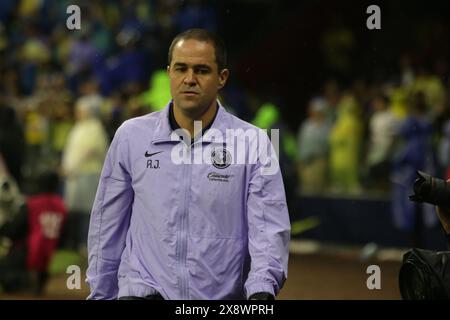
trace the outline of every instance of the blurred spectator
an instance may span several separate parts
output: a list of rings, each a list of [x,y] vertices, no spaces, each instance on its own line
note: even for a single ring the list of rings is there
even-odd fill
[[[6,106],[0,106],[0,154],[2,155],[8,170],[17,183],[20,185],[22,184],[22,166],[24,162],[25,150],[25,141],[23,129],[17,119],[13,108]]]
[[[69,134],[68,140],[63,152],[62,167],[65,177],[65,186],[64,195],[65,203],[69,212],[69,222],[67,232],[67,245],[75,249],[82,249],[86,245],[90,213],[95,196],[98,183],[108,145],[108,141],[107,134],[101,122],[96,117],[98,108],[95,98],[89,97],[83,97],[78,100],[76,104],[75,115],[76,122]]]
[[[105,100],[104,107],[104,111],[108,110],[104,114],[104,118],[107,134],[108,132],[108,141],[112,141],[114,135],[116,131],[119,127],[126,119],[126,113],[125,111],[126,103],[124,95],[120,90],[116,90],[118,91],[113,92],[109,98]]]
[[[399,86],[395,86],[397,87],[392,88],[390,95],[391,105],[391,109],[395,116],[400,119],[404,118],[408,116],[409,112],[407,104],[408,91],[404,88]]]
[[[60,104],[55,109],[52,115],[51,128],[51,141],[53,152],[54,150],[59,160],[62,156],[62,152],[67,142],[68,136],[73,125],[73,121],[72,112],[71,108],[70,101],[65,101]]]
[[[440,106],[444,104],[445,98],[445,88],[440,78],[437,76],[431,73],[425,67],[421,67],[416,77],[411,89],[413,94],[422,93],[424,96],[424,101],[427,108],[425,112],[434,118],[436,115]]]
[[[21,0],[19,6],[19,15],[24,18],[35,16],[42,5],[42,1],[30,0]]]
[[[104,110],[105,98],[101,95],[98,82],[95,77],[91,76],[84,79],[83,83],[80,84],[78,90],[80,99],[78,100],[87,102],[90,106],[92,113],[93,111],[93,116],[102,118],[108,114],[109,110]]]
[[[66,82],[64,76],[60,73],[54,73],[49,78],[49,84],[51,87],[48,94],[49,96],[45,102],[49,107],[48,115],[49,119],[49,141],[52,160],[52,166],[59,166],[62,152],[68,136],[69,131],[73,124],[73,111],[72,109],[73,99],[72,95],[66,86]]]
[[[301,186],[301,191],[305,193],[320,193],[325,190],[327,179],[328,152],[329,148],[328,141],[331,127],[327,118],[328,108],[325,99],[317,98],[311,101],[309,105],[309,116],[302,124],[299,130],[298,137],[299,171]]]
[[[351,94],[347,94],[341,100],[338,105],[337,115],[337,119],[330,133],[330,167],[331,191],[341,193],[358,193],[361,191],[359,177],[360,171],[360,160],[361,140],[363,129],[359,115],[360,111],[360,107],[356,102],[355,98]]]
[[[31,289],[37,294],[42,294],[48,277],[48,267],[59,240],[61,229],[66,217],[66,210],[62,200],[57,193],[59,179],[56,173],[47,172],[41,176],[37,182],[40,190],[37,194],[27,198],[26,204],[21,207],[20,212],[0,227],[0,235],[8,238],[12,243],[6,255],[0,259],[0,285],[4,291],[9,292]]]
[[[15,179],[11,176],[5,163],[2,155],[0,152],[0,227],[9,220],[13,219],[14,215],[19,211],[21,205],[23,205],[23,198],[21,194]],[[1,247],[1,241],[0,243],[0,249]],[[0,254],[1,257],[1,251]]]
[[[91,9],[92,21],[91,19],[92,27],[92,40],[95,47],[98,52],[103,55],[109,55],[113,47],[113,33],[112,35],[113,28],[110,28],[107,23],[105,10],[101,7],[105,5],[104,3],[91,3],[89,7]]]
[[[448,120],[444,125],[442,138],[441,139],[439,143],[437,157],[440,166],[443,170],[443,176],[446,180],[450,178],[450,120]]]
[[[431,140],[431,124],[427,117],[427,107],[424,95],[420,92],[410,97],[411,114],[401,123],[398,132],[398,138],[397,149],[394,156],[391,177],[393,183],[392,190],[392,210],[394,221],[396,227],[411,231],[416,227],[417,211],[417,207],[415,203],[410,201],[408,197],[412,192],[412,187],[415,180],[417,171],[422,170],[434,176],[434,167],[432,155]],[[432,206],[427,207],[432,211],[426,217],[435,217]],[[437,220],[429,219],[424,222],[432,223]]]
[[[366,160],[366,169],[365,184],[368,188],[374,186],[382,190],[386,190],[389,179],[391,161],[393,149],[392,150],[396,125],[398,121],[389,108],[388,100],[384,95],[379,95],[372,100],[373,113],[370,119],[369,127],[370,133],[368,153]]]
[[[151,76],[150,85],[149,89],[143,93],[142,92],[141,98],[144,104],[149,107],[153,111],[158,111],[163,109],[171,99],[169,78],[165,69],[161,69],[159,70],[155,70]]]
[[[28,176],[34,176],[39,171],[46,153],[46,149],[48,149],[49,133],[49,116],[46,112],[48,107],[43,100],[37,97],[36,93],[32,98],[28,99],[28,105],[25,114],[25,130],[26,152],[26,160],[25,171]]]
[[[325,99],[326,103],[328,106],[327,115],[327,119],[330,123],[334,123],[336,119],[337,115],[337,110],[338,104],[341,98],[341,94],[339,86],[336,80],[330,80],[326,81],[323,86],[323,98]]]
[[[20,76],[22,92],[27,95],[32,94],[35,85],[39,70],[42,66],[50,61],[50,50],[45,38],[42,34],[35,21],[28,21],[25,25],[25,38],[20,50],[21,63],[20,64]]]
[[[272,129],[279,130],[278,153],[279,162],[286,192],[286,197],[288,206],[291,211],[296,211],[296,202],[298,183],[296,171],[297,152],[295,142],[295,138],[284,122],[280,115],[279,107],[272,103],[267,102],[262,104],[259,108],[252,122],[252,124],[262,129],[266,130],[276,149],[276,143],[273,139],[274,135]]]
[[[117,35],[116,40],[121,50],[117,55],[108,60],[106,78],[102,76],[102,81],[108,81],[110,86],[105,93],[109,93],[114,90],[123,89],[131,85],[139,84],[140,85],[147,83],[150,76],[150,70],[152,66],[152,58],[150,57],[150,53],[146,52],[139,46],[142,39],[142,35],[137,29],[123,29]]]
[[[69,75],[74,76],[81,74],[87,70],[91,70],[98,52],[93,42],[90,37],[91,26],[85,25],[77,34],[77,38],[73,39],[70,52],[67,71]]]
[[[201,28],[206,29],[212,31],[216,31],[217,26],[216,23],[217,19],[216,17],[217,15],[213,7],[208,5],[204,1],[198,0],[189,0],[191,1],[186,1],[184,6],[180,12],[174,18],[174,24],[176,28],[176,33],[181,32],[188,29],[195,28]]]

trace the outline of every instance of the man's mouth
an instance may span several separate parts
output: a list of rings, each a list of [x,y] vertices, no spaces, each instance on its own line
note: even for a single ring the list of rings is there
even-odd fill
[[[195,96],[199,94],[198,92],[194,91],[182,91],[182,94],[186,96]]]

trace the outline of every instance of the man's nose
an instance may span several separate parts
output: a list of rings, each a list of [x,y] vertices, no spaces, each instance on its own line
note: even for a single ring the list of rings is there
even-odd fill
[[[196,76],[193,70],[191,69],[189,69],[186,74],[185,79],[184,77],[184,82],[185,84],[190,86],[194,86],[197,82]]]

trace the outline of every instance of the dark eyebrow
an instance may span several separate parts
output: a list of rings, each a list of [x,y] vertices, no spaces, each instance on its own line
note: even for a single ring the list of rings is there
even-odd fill
[[[194,67],[192,68],[197,68],[195,69],[201,68],[205,68],[209,70],[213,69],[208,65],[204,64],[196,64],[192,66]],[[175,62],[174,65],[174,67],[187,67],[189,66],[185,63],[179,62]]]
[[[187,67],[187,64],[179,62],[175,62],[177,63],[174,63],[174,67],[177,66],[183,67]]]
[[[208,65],[202,64],[198,64],[194,65],[194,68],[205,68],[210,70],[212,68]]]

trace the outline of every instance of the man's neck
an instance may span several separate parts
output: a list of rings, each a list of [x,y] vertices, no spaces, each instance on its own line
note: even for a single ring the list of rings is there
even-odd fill
[[[189,114],[178,108],[174,104],[173,108],[173,112],[175,120],[180,127],[188,131],[192,139],[197,136],[201,132],[194,132],[194,121],[201,121],[201,126],[200,130],[208,126],[214,118],[218,107],[216,100],[202,113],[198,114]]]

